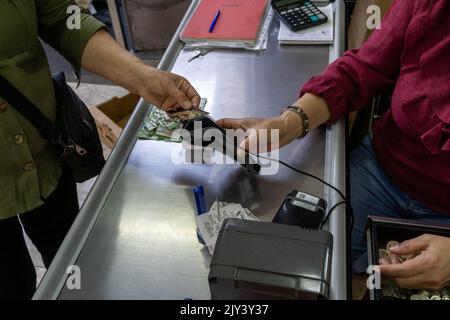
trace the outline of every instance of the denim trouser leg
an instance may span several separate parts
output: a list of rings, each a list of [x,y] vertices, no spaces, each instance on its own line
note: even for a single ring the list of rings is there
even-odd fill
[[[378,163],[372,147],[372,140],[370,134],[364,138],[362,144],[350,154],[350,168],[351,200],[354,216],[354,227],[352,233],[352,251],[353,271],[357,273],[365,273],[368,264],[367,257],[367,246],[364,239],[365,229],[368,215],[419,220],[422,222],[429,222],[450,224],[450,216],[439,214],[434,212],[398,189],[390,180]]]

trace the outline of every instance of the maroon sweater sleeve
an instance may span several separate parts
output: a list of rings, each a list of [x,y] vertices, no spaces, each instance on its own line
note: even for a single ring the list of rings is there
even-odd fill
[[[390,9],[381,23],[381,28],[374,31],[367,41],[357,50],[348,51],[333,63],[320,75],[314,77],[304,85],[300,92],[300,97],[307,92],[323,97],[329,106],[332,116],[329,123],[334,123],[347,112],[361,109],[380,93],[393,86],[400,70],[401,55],[403,51],[406,31],[414,13],[414,0],[395,0]]]

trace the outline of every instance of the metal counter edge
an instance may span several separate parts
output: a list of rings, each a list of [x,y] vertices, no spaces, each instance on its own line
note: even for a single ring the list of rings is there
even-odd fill
[[[330,299],[335,300],[343,300],[347,299],[347,259],[346,210],[345,206],[339,206],[332,214],[326,227],[333,235],[333,259],[331,276],[330,295]],[[346,154],[345,121],[342,119],[335,124],[326,129],[325,162],[325,180],[346,194],[345,160]],[[334,45],[330,45],[330,58],[329,62],[331,63],[343,54],[345,46],[344,40],[345,16],[345,9],[344,0],[338,0],[333,3],[335,14],[335,38]],[[342,200],[338,194],[325,187],[325,198],[330,206]]]

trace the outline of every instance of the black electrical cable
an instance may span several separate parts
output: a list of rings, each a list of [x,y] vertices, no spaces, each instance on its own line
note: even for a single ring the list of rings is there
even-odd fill
[[[343,201],[338,202],[331,207],[321,224],[320,229],[322,229],[324,225],[328,220],[332,212],[340,205],[345,204],[349,206],[349,210],[351,219],[351,230],[353,230],[354,218],[353,211],[350,204],[348,204],[346,198],[342,192],[337,188],[329,183],[318,177],[312,174],[305,172],[294,167],[280,160],[251,153],[247,151],[250,155],[256,156],[255,157],[277,162],[290,169],[296,172],[314,179],[322,183],[337,192],[341,197]]]
[[[348,205],[351,219],[351,230],[353,230],[354,218],[353,211],[350,204],[348,203],[346,198],[343,193],[339,189],[322,179],[314,175],[298,169],[280,160],[252,153],[239,146],[238,148],[255,157],[259,159],[264,159],[277,162],[290,169],[300,174],[307,176],[316,180],[322,183],[338,193],[342,197],[343,201],[338,202],[331,207],[321,224],[320,229],[322,228],[329,218],[331,214],[339,205],[344,204]]]
[[[345,204],[349,206],[349,210],[350,214],[351,222],[350,230],[353,230],[354,218],[353,211],[350,204],[348,204],[346,198],[341,191],[332,185],[328,183],[322,179],[313,175],[302,171],[295,168],[280,160],[273,159],[275,161],[277,161],[281,164],[296,172],[312,178],[317,180],[321,182],[335,191],[342,197],[343,201],[338,202],[330,208],[330,209],[321,224],[320,229],[322,229],[325,223],[326,223],[330,216],[333,211],[340,205]]]
[[[273,159],[274,161],[278,161],[279,163],[296,172],[312,178],[317,180],[321,182],[335,191],[342,197],[343,201],[338,202],[331,207],[326,216],[322,222],[320,226],[321,230],[325,224],[328,220],[332,212],[340,205],[345,204],[349,206],[349,210],[351,221],[350,231],[351,230],[353,230],[354,218],[353,211],[351,205],[347,203],[346,197],[345,197],[341,191],[332,185],[328,183],[322,179],[313,175],[297,169],[280,160],[277,160]]]
[[[328,220],[331,214],[334,210],[336,208],[340,205],[345,204],[346,204],[346,201],[339,201],[341,202],[337,202],[334,206],[331,207],[326,216],[323,220],[321,224],[320,229],[322,229],[325,224]]]
[[[274,158],[274,160],[279,162],[279,163],[296,172],[301,174],[312,178],[322,183],[335,191],[341,196],[344,201],[346,201],[346,197],[344,195],[339,189],[328,183],[322,179],[314,175],[303,171],[293,167],[290,165],[280,160],[275,160]]]
[[[322,183],[337,192],[341,197],[346,202],[346,198],[342,192],[337,188],[329,183],[318,177],[314,175],[298,169],[280,160],[256,154],[251,153],[247,151],[246,152],[258,158],[264,159],[277,162],[290,169],[296,172],[314,179]]]

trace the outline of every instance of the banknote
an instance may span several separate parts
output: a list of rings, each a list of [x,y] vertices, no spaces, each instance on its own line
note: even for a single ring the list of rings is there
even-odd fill
[[[210,114],[208,112],[198,109],[189,109],[191,110],[181,109],[180,108],[176,109],[168,110],[167,112],[171,119],[176,119],[181,121],[185,121],[201,117],[206,114]]]
[[[144,123],[139,133],[139,138],[146,140],[154,140],[172,142],[181,142],[181,138],[177,130],[183,128],[183,122],[191,119],[200,117],[203,115],[208,114],[204,109],[208,99],[202,98],[198,109],[184,110],[186,109],[177,108],[165,111],[153,106],[148,116],[144,119]]]

